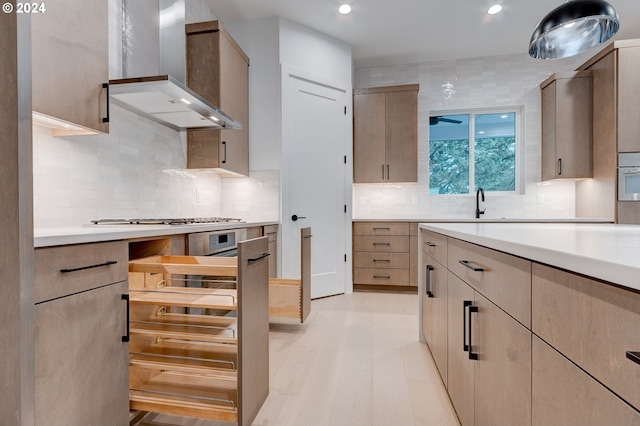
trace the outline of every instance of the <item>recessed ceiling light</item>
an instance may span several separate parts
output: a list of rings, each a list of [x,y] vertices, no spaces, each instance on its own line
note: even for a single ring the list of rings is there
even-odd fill
[[[498,13],[502,10],[502,6],[498,4],[491,6],[488,11],[488,14],[493,15]]]
[[[345,3],[340,6],[338,10],[340,14],[346,15],[347,14],[351,13],[352,9],[352,7],[348,4]]]

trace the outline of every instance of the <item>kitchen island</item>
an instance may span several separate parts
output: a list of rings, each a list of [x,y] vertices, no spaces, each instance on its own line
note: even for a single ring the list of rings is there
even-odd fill
[[[640,281],[640,226],[606,224],[448,223],[424,223],[419,226],[418,250],[422,252],[418,268],[419,298],[419,339],[427,343],[462,424],[638,424],[640,420],[640,366],[636,359],[640,346]]]

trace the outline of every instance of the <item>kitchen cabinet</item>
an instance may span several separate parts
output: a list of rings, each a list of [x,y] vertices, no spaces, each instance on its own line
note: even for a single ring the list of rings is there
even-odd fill
[[[187,86],[242,124],[242,128],[234,130],[219,130],[195,129],[187,131],[187,167],[197,169],[217,169],[223,174],[230,171],[232,175],[249,175],[249,102],[248,98],[249,58],[221,24],[217,21],[186,24],[187,62]]]
[[[542,265],[534,264],[532,290],[533,320],[532,331],[548,344],[590,375],[640,411],[640,366],[626,357],[626,351],[640,351],[640,329],[637,325],[640,321],[640,294],[635,292],[568,272]],[[596,409],[585,405],[584,410]]]
[[[422,316],[422,327],[425,339],[430,349],[433,358],[443,382],[447,387],[447,355],[448,351],[447,346],[448,335],[447,322],[447,308],[448,292],[447,288],[448,272],[446,268],[446,238],[443,245],[436,246],[438,240],[436,235],[422,230],[424,243],[422,252],[424,288],[420,295],[422,302],[421,308]],[[443,252],[445,257],[443,264],[430,255],[428,250],[444,248]],[[437,238],[428,238],[433,236]]]
[[[354,90],[354,183],[410,182],[417,182],[417,115],[419,85],[402,85]]]
[[[278,272],[277,268],[278,262],[278,258],[277,254],[278,250],[278,242],[277,238],[278,230],[278,225],[267,225],[263,227],[263,235],[268,237],[268,247],[270,255],[269,258],[269,278],[274,278],[278,276]]]
[[[410,279],[410,224],[406,222],[355,222],[353,226],[353,276],[354,286],[361,286],[365,288],[369,286],[374,286],[378,289],[407,287],[411,286]]]
[[[128,423],[128,345],[126,341],[128,288],[127,281],[127,244],[121,241],[35,249],[35,424],[80,425],[95,424],[97,420],[106,425],[120,425]]]
[[[526,425],[531,424],[531,332],[497,305],[450,271],[448,278],[448,376],[447,389],[462,425]]]
[[[593,127],[594,149],[594,181],[599,185],[585,185],[585,194],[581,197],[589,201],[582,217],[615,217],[617,223],[640,224],[640,203],[635,202],[617,201],[616,187],[617,169],[617,152],[640,152],[640,105],[637,99],[637,94],[640,89],[640,77],[637,71],[640,67],[640,43],[636,40],[623,40],[612,42],[578,69],[593,72]]]
[[[44,13],[33,14],[31,19],[32,39],[32,111],[63,121],[59,125],[55,125],[54,134],[61,135],[97,133],[109,133],[108,89],[102,86],[109,81],[108,2],[101,0],[68,0],[52,4],[48,4]]]
[[[592,95],[591,72],[578,72],[553,74],[540,85],[542,101],[542,180],[587,178],[592,177]]]
[[[266,237],[238,243],[238,257],[156,256],[129,261],[130,301],[131,305],[130,404],[132,409],[211,419],[250,426],[269,392],[268,318],[268,245]],[[232,277],[236,277],[235,288],[222,287],[215,277]],[[198,286],[187,285],[180,279],[185,275]]]

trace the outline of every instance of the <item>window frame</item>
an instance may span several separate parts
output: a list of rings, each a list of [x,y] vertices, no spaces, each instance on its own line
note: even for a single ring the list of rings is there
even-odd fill
[[[506,106],[504,107],[478,108],[451,110],[439,110],[429,111],[429,117],[436,116],[465,115],[469,116],[469,193],[443,194],[433,194],[429,193],[430,196],[448,196],[475,195],[476,191],[475,186],[475,143],[476,139],[475,124],[475,117],[478,115],[503,113],[513,113],[515,124],[515,181],[514,190],[510,191],[485,191],[497,195],[523,195],[524,156],[525,156],[523,127],[524,110],[524,106]],[[431,162],[429,154],[427,154],[427,161],[429,181],[429,192],[431,187],[430,177],[431,171]],[[431,138],[430,133],[427,139],[428,145],[427,152],[430,153],[430,148]]]

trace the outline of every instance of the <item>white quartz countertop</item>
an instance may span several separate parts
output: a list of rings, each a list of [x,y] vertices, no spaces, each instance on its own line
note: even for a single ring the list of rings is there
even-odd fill
[[[624,286],[636,290],[640,290],[640,225],[632,225],[568,223],[551,223],[545,224],[517,223],[421,223],[419,227],[425,229],[532,260]]]
[[[613,223],[613,220],[608,218],[548,218],[483,218],[478,219],[472,218],[393,218],[357,219],[353,219],[353,222],[409,222],[432,223]]]
[[[90,225],[62,227],[38,228],[34,229],[34,247],[42,247],[86,243],[107,241],[137,239],[138,238],[185,234],[260,226],[279,224],[273,220],[272,222],[226,222],[203,224],[167,225]]]

